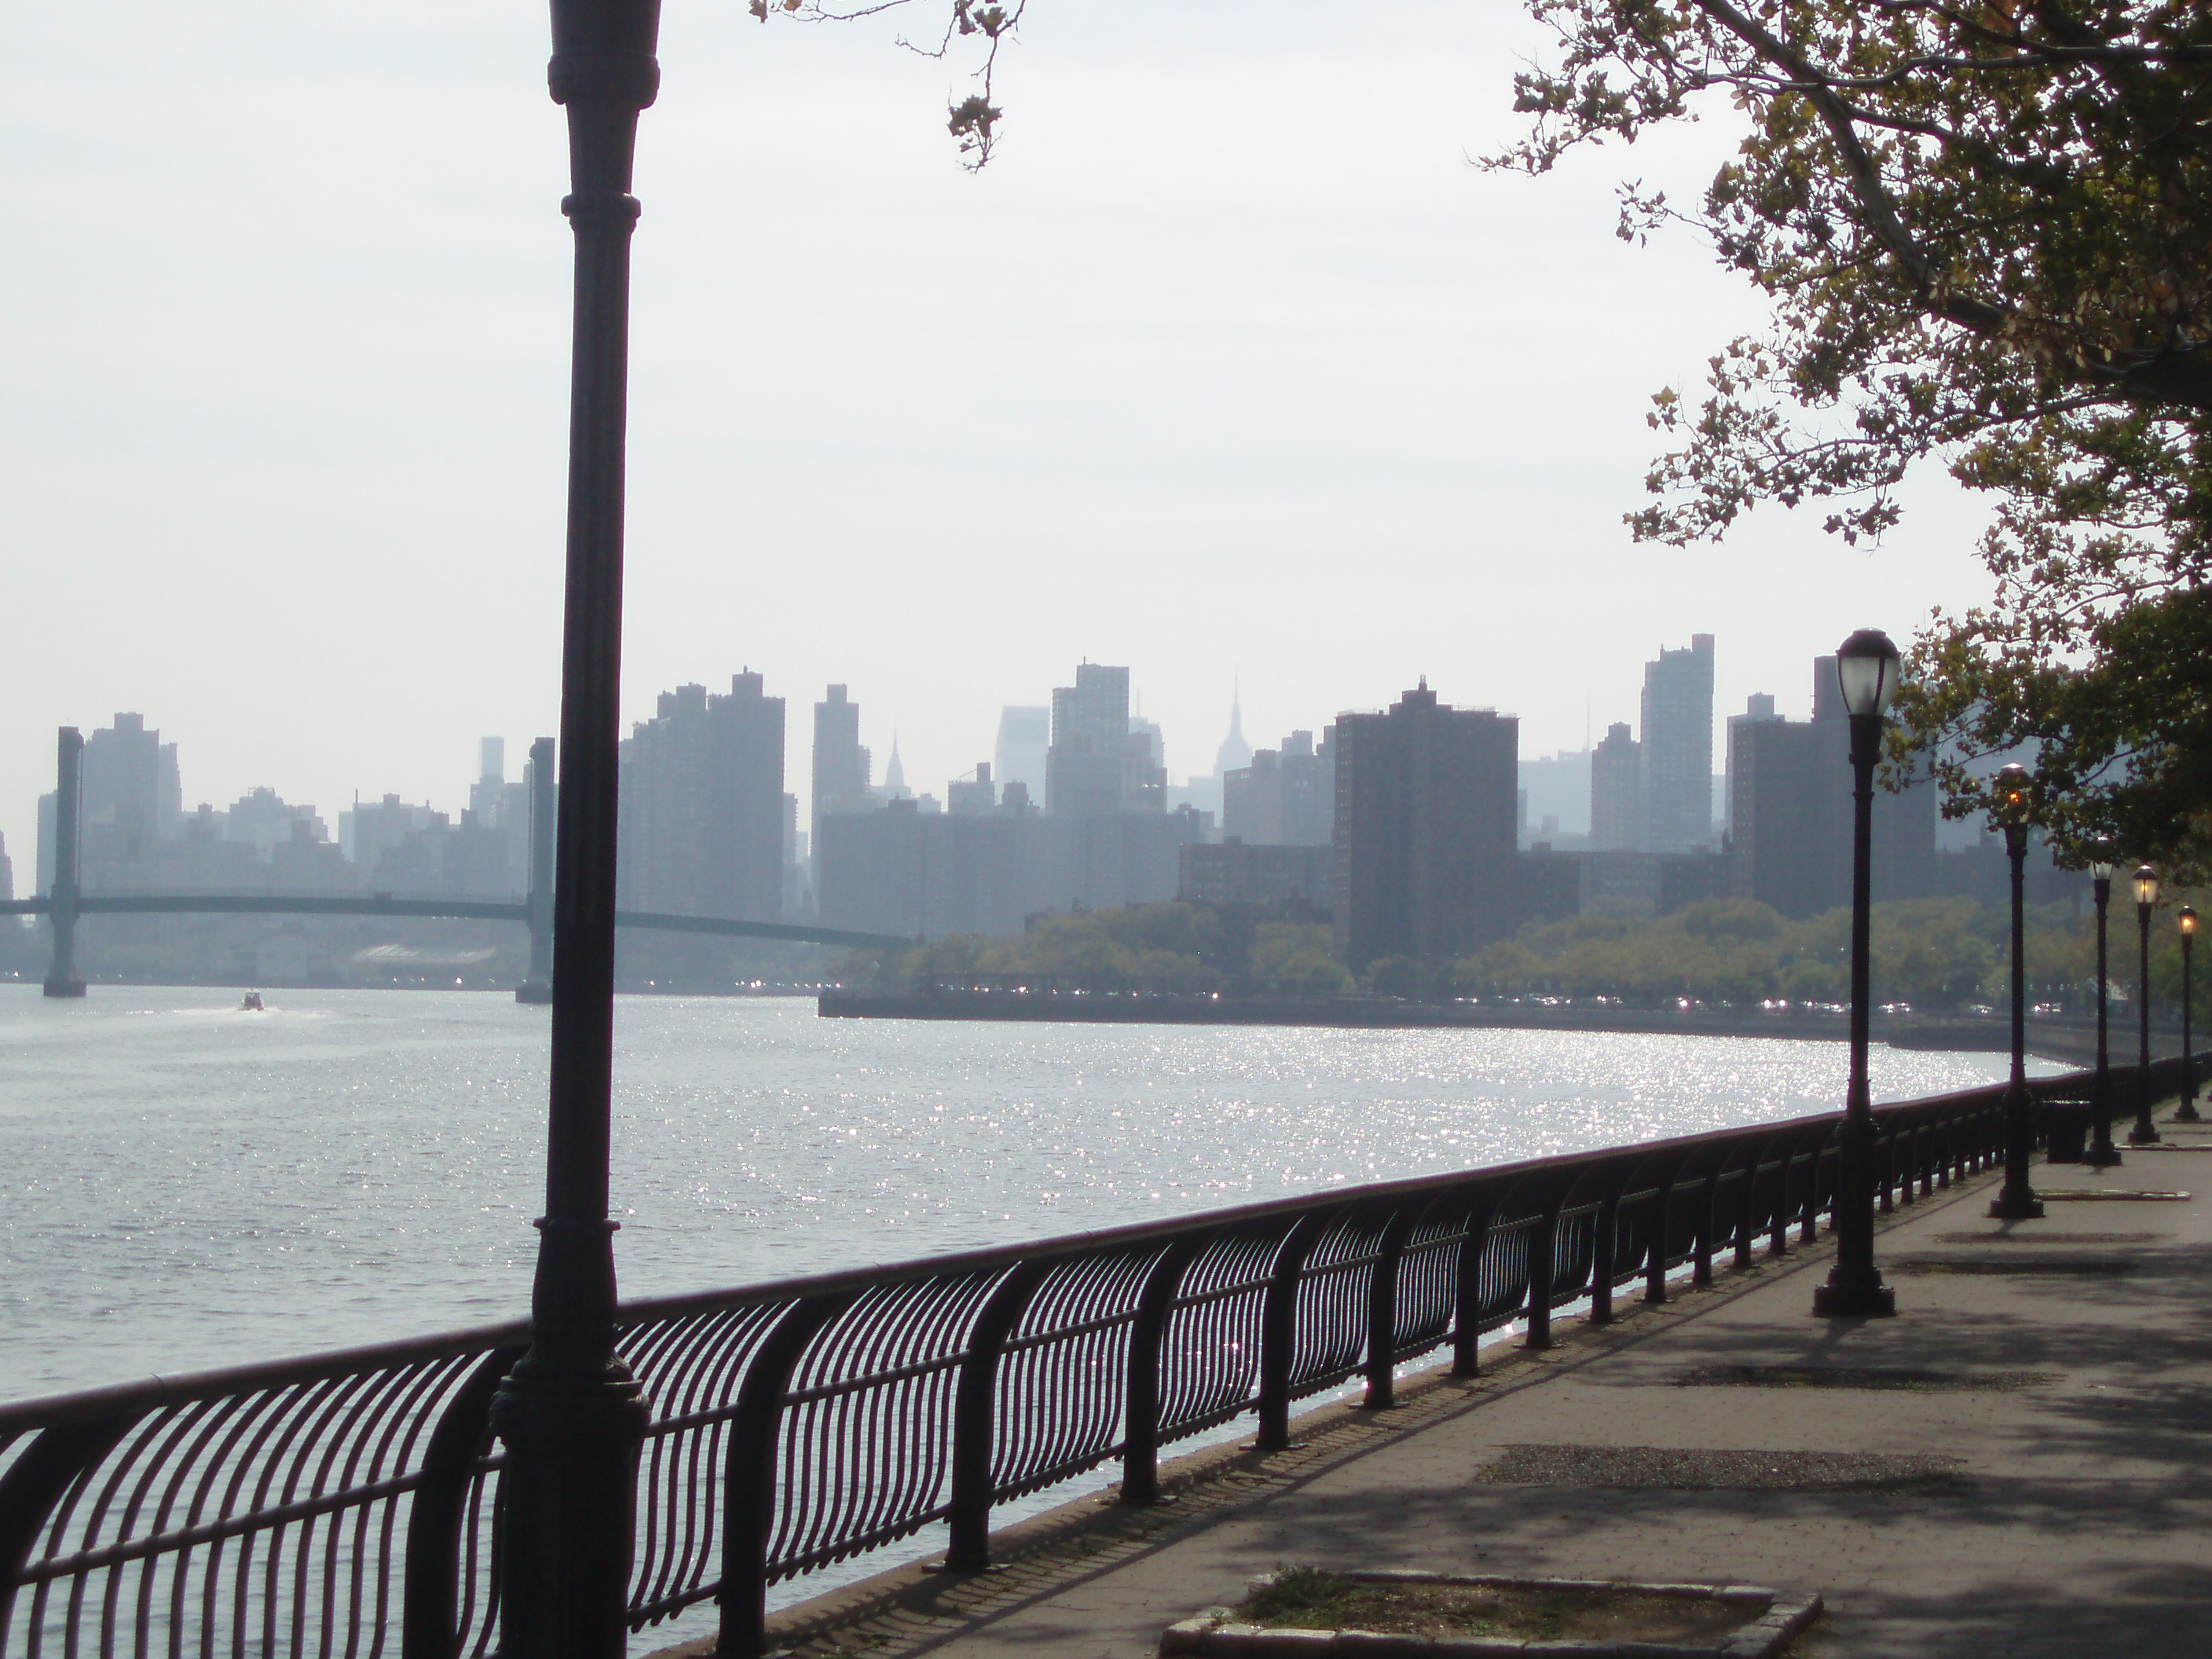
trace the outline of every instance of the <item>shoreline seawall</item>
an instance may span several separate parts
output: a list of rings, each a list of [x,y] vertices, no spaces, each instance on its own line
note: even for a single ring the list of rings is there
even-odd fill
[[[1383,998],[1307,999],[1162,994],[949,990],[900,995],[837,989],[819,994],[817,1012],[822,1018],[1097,1024],[1269,1025],[1371,1029],[1531,1030],[1842,1041],[1849,1037],[1849,1019],[1844,1012],[1796,1008],[1784,1011],[1722,1006],[1658,1007],[1587,1003],[1425,1003]],[[2005,1053],[2010,1045],[2007,1017],[1876,1014],[1871,1027],[1874,1039],[1903,1049]],[[2043,1059],[2081,1064],[2094,1062],[2094,1021],[2087,1018],[2045,1017],[2028,1022],[2027,1049]],[[2117,1016],[2112,1022],[2110,1048],[2116,1063],[2133,1060],[2136,1032],[2132,1023]],[[2154,1054],[2160,1056],[2179,1053],[2179,1030],[2154,1028]]]

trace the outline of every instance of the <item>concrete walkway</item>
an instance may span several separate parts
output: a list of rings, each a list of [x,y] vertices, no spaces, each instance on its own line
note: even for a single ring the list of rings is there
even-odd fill
[[[1599,1330],[1568,1324],[1551,1353],[1512,1356],[1472,1385],[1433,1376],[1389,1413],[1327,1411],[1304,1422],[1304,1447],[1267,1459],[1231,1449],[1191,1460],[1177,1503],[1133,1512],[1094,1498],[1014,1531],[1007,1569],[965,1581],[902,1571],[777,1620],[783,1639],[812,1651],[951,1659],[1140,1659],[1168,1623],[1238,1595],[1244,1578],[1284,1563],[1765,1584],[1820,1591],[1831,1613],[1795,1650],[1815,1656],[2204,1656],[2212,1647],[2212,1136],[2162,1124],[2169,1142],[2108,1172],[2038,1164],[2038,1189],[2056,1194],[2041,1222],[1986,1220],[1987,1176],[1901,1210],[1879,1240],[1900,1315],[1881,1322],[1815,1322],[1810,1298],[1831,1258],[1826,1240]],[[2191,1192],[2188,1201],[2125,1196],[2143,1190]]]

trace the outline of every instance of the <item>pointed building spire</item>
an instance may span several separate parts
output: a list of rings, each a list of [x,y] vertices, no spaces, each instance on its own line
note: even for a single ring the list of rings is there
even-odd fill
[[[897,736],[895,730],[894,741],[884,777],[884,787],[889,796],[893,799],[902,798],[907,793],[902,765],[899,750]]]
[[[1229,732],[1218,750],[1215,775],[1221,776],[1231,771],[1248,768],[1252,763],[1253,749],[1241,731],[1241,675],[1232,681],[1232,702]]]

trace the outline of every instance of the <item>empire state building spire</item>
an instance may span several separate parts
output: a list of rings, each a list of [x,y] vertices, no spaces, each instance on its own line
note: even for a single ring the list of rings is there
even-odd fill
[[[1242,732],[1241,719],[1241,684],[1233,683],[1231,707],[1229,732],[1218,750],[1215,773],[1217,776],[1249,767],[1252,763],[1253,750]]]

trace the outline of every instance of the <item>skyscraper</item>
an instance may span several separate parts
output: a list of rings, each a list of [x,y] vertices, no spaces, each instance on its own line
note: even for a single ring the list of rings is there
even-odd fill
[[[1002,709],[994,757],[994,775],[1000,788],[1017,783],[1023,785],[1031,800],[1042,800],[1046,793],[1048,755],[1051,739],[1051,710],[1046,707],[1008,705]]]
[[[1055,688],[1052,695],[1051,746],[1048,756],[1046,805],[1054,817],[1098,817],[1128,810],[1133,803],[1127,667],[1087,664],[1079,665],[1073,687]]]
[[[1644,747],[1633,739],[1626,723],[1615,723],[1608,728],[1606,737],[1589,752],[1590,848],[1597,851],[1638,850],[1644,844]]]
[[[821,820],[827,814],[869,811],[872,756],[859,740],[859,707],[849,699],[846,684],[828,684],[825,699],[815,703],[811,763],[810,848],[819,849]]]
[[[1251,764],[1255,751],[1243,732],[1241,724],[1241,686],[1233,689],[1229,732],[1217,750],[1215,776],[1224,779],[1230,771],[1244,769]]]
[[[1664,650],[1646,668],[1641,713],[1643,850],[1666,853],[1695,851],[1709,845],[1711,826],[1714,637],[1697,633],[1687,649]]]
[[[1293,731],[1278,749],[1255,750],[1249,764],[1224,775],[1223,833],[1249,843],[1267,845],[1326,845],[1333,837],[1334,811],[1334,728],[1328,729],[1317,750],[1311,731]]]
[[[618,893],[625,908],[770,921],[781,913],[783,895],[785,702],[763,695],[762,676],[749,671],[733,676],[729,695],[710,696],[702,685],[687,685],[660,696],[655,719],[637,724],[623,747]]]
[[[1439,702],[1424,681],[1384,714],[1343,714],[1336,721],[1334,847],[1332,903],[1336,953],[1347,966],[1361,971],[1379,958],[1401,954],[1431,961],[1449,959],[1508,931],[1512,923],[1517,811],[1517,720],[1487,710],[1457,710]]]
[[[1790,916],[1805,918],[1850,902],[1852,805],[1848,724],[1835,684],[1835,659],[1815,659],[1814,719],[1805,723],[1773,718],[1771,698],[1753,697],[1745,714],[1729,720],[1731,890],[1736,896],[1756,899]],[[1876,902],[1925,896],[1934,890],[1936,788],[1923,778],[1900,792],[1877,786],[1874,799],[1872,847],[1873,897]]]
[[[118,713],[111,726],[94,731],[86,738],[81,761],[82,793],[81,821],[87,828],[106,825],[125,837],[157,837],[177,834],[182,817],[181,791],[175,744],[162,744],[158,730],[149,730],[138,713]]]

